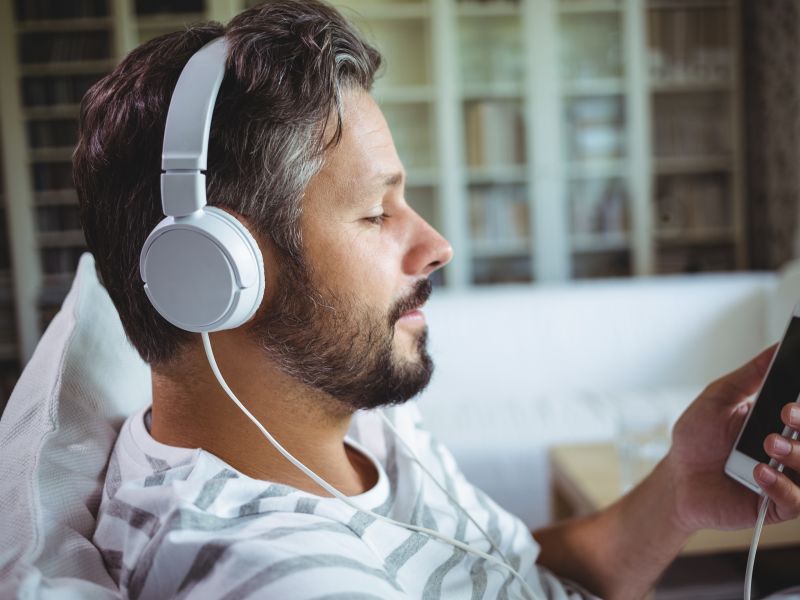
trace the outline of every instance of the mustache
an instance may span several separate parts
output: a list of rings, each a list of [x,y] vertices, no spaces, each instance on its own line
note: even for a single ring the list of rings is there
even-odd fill
[[[396,321],[404,314],[420,307],[425,304],[432,292],[432,284],[430,280],[426,278],[421,280],[416,283],[411,293],[406,297],[397,302],[390,312],[389,317],[389,323],[392,327]]]

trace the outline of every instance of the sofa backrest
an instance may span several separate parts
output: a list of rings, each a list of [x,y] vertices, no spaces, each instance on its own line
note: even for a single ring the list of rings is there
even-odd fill
[[[436,366],[435,376],[422,402],[462,406],[465,401],[503,394],[532,397],[589,390],[614,391],[703,384],[737,366],[774,340],[767,330],[770,298],[778,283],[775,274],[738,274],[665,277],[487,289],[462,293],[435,292],[427,308],[432,353]]]

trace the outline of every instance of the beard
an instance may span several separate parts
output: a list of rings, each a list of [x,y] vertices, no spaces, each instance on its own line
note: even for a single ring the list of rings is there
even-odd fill
[[[327,394],[341,403],[350,411],[402,404],[418,394],[429,384],[433,371],[433,363],[427,351],[427,326],[418,334],[412,360],[396,356],[393,346],[395,324],[403,314],[422,305],[431,294],[431,282],[426,279],[418,281],[410,294],[397,302],[386,312],[382,312],[351,297],[342,297],[312,282],[312,277],[305,265],[284,263],[285,267],[279,278],[276,294],[266,313],[253,321],[250,331],[259,345],[282,371],[301,383]]]

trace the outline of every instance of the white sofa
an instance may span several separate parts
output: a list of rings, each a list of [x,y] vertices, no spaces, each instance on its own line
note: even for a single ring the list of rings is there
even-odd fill
[[[778,274],[741,273],[582,282],[575,284],[493,288],[465,293],[439,291],[432,296],[426,311],[430,329],[430,347],[436,366],[433,382],[418,402],[429,427],[451,448],[468,477],[533,528],[550,520],[550,489],[547,448],[558,442],[613,439],[615,432],[615,403],[621,399],[637,401],[654,398],[674,419],[708,382],[734,368],[780,337],[795,302],[800,299],[800,266],[793,265]]]

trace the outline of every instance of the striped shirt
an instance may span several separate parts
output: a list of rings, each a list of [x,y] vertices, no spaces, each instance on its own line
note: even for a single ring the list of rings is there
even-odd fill
[[[520,583],[503,567],[424,535],[376,519],[333,498],[321,497],[284,485],[248,477],[205,450],[171,447],[155,441],[148,432],[149,408],[127,418],[110,459],[94,541],[124,596],[134,599],[154,598],[407,599],[525,598]],[[351,499],[358,505],[393,519],[434,529],[488,553],[495,552],[479,531],[425,475],[375,413],[356,413],[345,442],[371,460],[380,474],[376,486]],[[388,418],[430,471],[487,532],[540,598],[574,600],[591,596],[534,564],[539,550],[526,526],[465,480],[450,453],[423,428],[414,402],[385,410]]]

